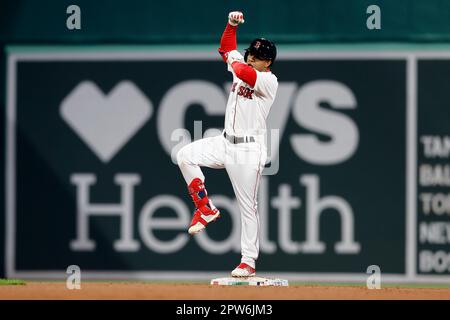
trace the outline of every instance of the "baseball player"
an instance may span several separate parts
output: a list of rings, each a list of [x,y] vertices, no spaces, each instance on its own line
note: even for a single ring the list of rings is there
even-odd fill
[[[196,208],[188,232],[193,235],[201,231],[210,223],[219,217],[220,213],[209,198],[205,186],[205,178],[200,167],[205,166],[211,168],[226,169],[232,184],[238,203],[241,216],[241,263],[230,273],[234,277],[247,277],[256,275],[255,265],[259,252],[259,218],[257,208],[257,197],[261,174],[267,158],[267,150],[265,145],[266,119],[276,95],[278,84],[277,78],[270,70],[276,56],[276,46],[270,41],[263,38],[255,39],[245,51],[244,57],[237,51],[236,36],[238,25],[244,23],[243,12],[235,11],[228,14],[228,22],[221,38],[219,52],[233,76],[233,82],[226,107],[225,120],[225,128],[222,135],[198,140],[183,147],[177,154],[177,161],[183,176],[188,186],[188,190]]]

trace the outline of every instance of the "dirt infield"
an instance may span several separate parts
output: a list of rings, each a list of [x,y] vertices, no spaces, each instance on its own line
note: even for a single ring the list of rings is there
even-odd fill
[[[142,300],[146,299],[155,300],[203,300],[207,299],[216,300],[317,300],[369,300],[373,299],[402,300],[419,299],[450,300],[450,289],[418,288],[408,288],[392,287],[375,290],[370,290],[364,287],[346,286],[326,286],[292,285],[285,287],[213,286],[201,284],[165,284],[143,283],[82,283],[80,290],[68,290],[64,282],[30,282],[25,285],[14,285],[0,286],[0,299],[4,300],[31,299],[50,299],[54,300],[67,299],[91,299],[102,300],[127,299]]]

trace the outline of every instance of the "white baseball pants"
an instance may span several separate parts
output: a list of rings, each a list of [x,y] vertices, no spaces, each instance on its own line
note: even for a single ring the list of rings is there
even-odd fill
[[[187,145],[180,150],[177,155],[178,164],[185,180],[188,185],[196,176],[205,182],[205,178],[200,168],[202,166],[217,169],[226,169],[234,190],[238,203],[241,216],[241,251],[242,257],[241,262],[246,263],[255,269],[255,261],[258,257],[259,253],[259,217],[257,209],[257,197],[261,174],[267,158],[267,154],[266,147],[258,142],[243,143],[235,144],[230,143],[223,135],[207,138],[199,140]]]

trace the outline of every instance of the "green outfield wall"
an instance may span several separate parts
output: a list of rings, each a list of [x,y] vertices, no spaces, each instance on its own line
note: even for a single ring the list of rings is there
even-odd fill
[[[431,0],[427,1],[409,0],[386,1],[374,0],[289,0],[277,1],[263,0],[254,2],[244,1],[162,1],[131,0],[127,1],[113,0],[102,0],[92,1],[46,0],[40,1],[25,0],[21,1],[2,1],[0,8],[2,19],[0,23],[0,41],[29,42],[96,43],[100,42],[177,43],[209,43],[217,41],[229,11],[240,10],[244,12],[246,21],[240,32],[243,40],[248,41],[261,34],[276,39],[278,43],[307,42],[390,41],[423,41],[427,42],[446,41],[450,39],[450,5],[449,1]],[[70,14],[65,14],[69,5],[78,5],[81,12],[81,30],[67,30],[66,21]],[[372,12],[367,14],[367,8],[372,5],[378,5],[381,11],[381,30],[369,30],[365,25]]]

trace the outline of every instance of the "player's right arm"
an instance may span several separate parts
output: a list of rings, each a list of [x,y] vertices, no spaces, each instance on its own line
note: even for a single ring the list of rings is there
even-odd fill
[[[242,12],[236,11],[229,13],[228,18],[228,22],[226,27],[222,35],[220,44],[220,48],[218,50],[221,55],[223,59],[229,66],[229,71],[232,71],[234,75],[248,84],[253,87],[255,84],[257,75],[255,70],[249,66],[244,63],[244,59],[241,54],[237,50],[237,45],[236,34],[238,25],[244,23],[244,18]]]
[[[218,50],[224,61],[227,62],[228,52],[232,51],[237,49],[236,33],[238,25],[244,23],[244,18],[242,12],[234,11],[229,13],[228,17],[228,21],[225,29],[222,35],[220,43],[220,47]]]

